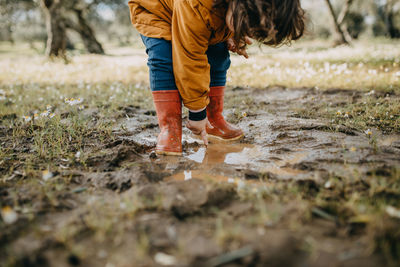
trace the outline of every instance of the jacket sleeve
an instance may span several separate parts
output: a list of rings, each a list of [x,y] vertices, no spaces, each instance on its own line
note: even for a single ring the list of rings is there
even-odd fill
[[[206,53],[211,33],[198,7],[194,6],[190,0],[176,0],[174,4],[174,8],[172,20],[172,44],[173,64],[175,80],[178,89],[183,100],[183,104],[191,110],[200,110],[206,107],[209,102],[208,96],[210,80],[210,67]]]

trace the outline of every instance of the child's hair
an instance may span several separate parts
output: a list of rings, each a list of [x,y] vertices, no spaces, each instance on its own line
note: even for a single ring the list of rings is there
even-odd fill
[[[296,40],[303,36],[305,28],[305,13],[300,4],[300,0],[218,0],[214,0],[214,8],[231,8],[232,12],[232,21],[235,34],[234,39],[235,43],[243,48],[247,45],[244,41],[246,36],[256,40],[261,43],[272,46],[278,46],[282,44],[289,44],[292,40]]]

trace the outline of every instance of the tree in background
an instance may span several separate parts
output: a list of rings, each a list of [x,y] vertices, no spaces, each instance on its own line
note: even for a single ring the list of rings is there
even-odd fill
[[[66,9],[65,24],[67,28],[73,30],[79,34],[86,49],[90,53],[100,54],[104,54],[104,50],[101,44],[97,39],[93,27],[90,25],[89,20],[95,23],[105,18],[99,18],[98,9],[100,5],[106,6],[115,12],[116,10],[120,10],[122,8],[126,10],[127,14],[126,18],[129,22],[129,15],[127,7],[125,0],[71,0],[67,1],[65,0],[64,8]]]
[[[91,6],[98,4],[97,0],[91,2],[80,0],[41,0],[41,6],[44,12],[46,19],[46,25],[48,38],[46,48],[46,55],[50,57],[55,56],[59,56],[63,57],[65,53],[67,41],[67,28],[76,31],[80,36],[84,45],[89,53],[104,54],[104,50],[101,44],[96,37],[94,31],[85,18],[85,13],[93,7]]]
[[[89,53],[100,54],[104,54],[104,50],[100,42],[98,41],[92,28],[85,17],[85,13],[86,13],[91,9],[93,5],[97,4],[96,0],[91,3],[87,3],[87,1],[81,1],[77,0],[75,1],[70,1],[68,8],[75,16],[76,23],[71,19],[65,18],[67,28],[71,29],[77,32],[80,36],[86,48]]]
[[[75,0],[73,0],[79,2],[71,8],[75,13],[78,19],[77,23],[82,30],[74,29],[78,32],[83,33],[93,31],[93,28],[90,29],[84,25],[89,26],[88,21],[98,29],[100,29],[103,34],[109,41],[116,39],[120,40],[119,44],[125,44],[129,43],[129,37],[133,34],[129,11],[126,0]],[[104,10],[108,11],[109,16],[105,16]],[[82,34],[90,38],[91,34]],[[82,20],[86,18],[86,22]],[[125,29],[129,29],[128,33]]]
[[[64,57],[66,48],[67,41],[66,28],[65,21],[62,15],[62,8],[63,0],[41,0],[41,5],[45,14],[47,34],[46,55],[50,57],[54,56],[58,57],[59,56]]]
[[[348,14],[350,10],[350,8],[353,2],[353,0],[344,0],[344,4],[338,16],[336,16],[336,13],[330,0],[325,0],[329,10],[329,13],[331,17],[332,28],[332,32],[334,37],[334,44],[335,46],[345,44],[350,44],[352,40],[352,38],[349,33],[347,28],[347,24],[345,22],[346,17]]]
[[[36,44],[46,42],[46,54],[50,56],[57,56],[65,54],[65,47],[73,48],[78,43],[82,43],[88,52],[93,53],[103,54],[104,50],[99,38],[104,42],[114,45],[122,46],[140,43],[138,34],[133,28],[130,21],[127,0],[0,0],[0,41],[21,41],[30,43],[32,47],[39,51],[43,50],[41,45],[36,48]],[[309,28],[314,30],[315,38],[326,38],[332,35],[336,45],[348,43],[360,36],[370,37],[377,36],[386,36],[392,38],[400,38],[400,0],[301,0],[308,13],[311,22]],[[332,25],[326,23],[327,15],[332,21]]]
[[[396,27],[395,22],[395,15],[399,13],[400,11],[400,1],[392,0],[387,0],[384,2],[386,2],[381,9],[381,13],[380,11],[381,16],[384,21],[386,28],[386,30],[390,38],[400,38],[400,29]]]

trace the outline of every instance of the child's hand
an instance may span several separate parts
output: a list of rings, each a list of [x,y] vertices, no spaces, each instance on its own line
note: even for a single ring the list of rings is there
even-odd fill
[[[246,59],[250,57],[248,55],[246,49],[238,49],[233,39],[231,38],[230,37],[227,41],[227,45],[229,50],[240,55],[244,56]],[[251,39],[249,37],[245,37],[245,41],[247,45],[251,45],[253,43]]]
[[[193,134],[198,135],[200,135],[206,147],[207,145],[208,147],[208,141],[207,137],[206,126],[210,127],[208,128],[213,128],[209,122],[207,118],[201,121],[196,121],[188,120],[187,124],[186,122],[186,127],[190,130],[191,130]]]
[[[228,50],[230,50],[232,52],[236,53],[236,46],[234,40],[231,38],[230,38],[226,41]]]

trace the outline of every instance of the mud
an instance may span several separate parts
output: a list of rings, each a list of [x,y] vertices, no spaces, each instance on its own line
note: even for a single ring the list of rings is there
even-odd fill
[[[384,254],[373,241],[380,238],[368,223],[372,219],[358,215],[355,211],[340,204],[352,191],[367,192],[373,186],[368,179],[374,175],[389,176],[400,166],[400,139],[398,135],[384,135],[378,132],[376,146],[371,145],[371,139],[365,133],[321,120],[299,118],[294,111],[295,106],[308,104],[313,97],[338,104],[350,98],[356,102],[361,93],[354,91],[334,91],[322,92],[312,89],[287,89],[283,88],[251,89],[235,88],[227,92],[226,117],[245,130],[245,139],[234,143],[211,142],[207,149],[185,129],[183,140],[184,153],[182,157],[157,156],[153,152],[158,131],[155,112],[137,107],[120,107],[127,116],[118,117],[113,130],[113,139],[92,147],[84,166],[74,162],[53,178],[48,186],[55,189],[41,196],[37,191],[43,185],[37,179],[27,182],[27,174],[18,174],[3,181],[4,187],[0,189],[1,203],[13,206],[16,200],[21,209],[19,222],[10,226],[0,225],[0,256],[6,258],[9,265],[34,266],[151,266],[159,265],[192,266],[376,266],[396,263],[385,260]],[[396,188],[382,188],[372,193],[371,197],[392,199],[393,205],[399,203],[400,195]],[[380,233],[390,233],[390,225],[379,225]],[[324,201],[313,202],[321,194]],[[12,193],[13,186],[18,186],[18,193]],[[394,226],[399,223],[388,219]]]

